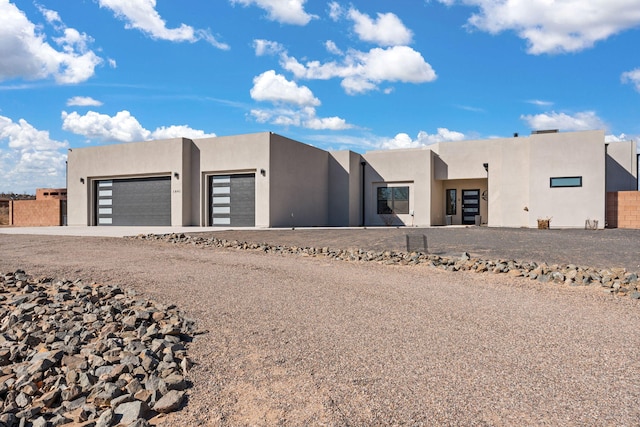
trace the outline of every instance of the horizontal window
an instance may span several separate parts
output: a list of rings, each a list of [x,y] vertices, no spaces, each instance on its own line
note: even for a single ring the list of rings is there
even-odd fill
[[[230,187],[213,187],[213,194],[229,194],[230,192]]]
[[[99,214],[104,215],[111,215],[112,213],[112,208],[99,208]]]
[[[214,215],[215,214],[230,214],[230,208],[229,206],[223,207],[214,206],[212,211]]]
[[[227,217],[227,218],[214,217],[213,220],[213,225],[230,225],[230,223],[231,219]]]
[[[214,184],[225,183],[230,183],[230,176],[215,176],[211,179]]]
[[[230,197],[213,197],[213,203],[214,205],[225,204],[230,204]]]
[[[111,187],[112,185],[112,181],[100,181],[98,184],[99,187]]]
[[[111,197],[112,195],[112,190],[100,190],[99,192],[99,196],[102,197]]]
[[[582,187],[582,179],[581,175],[576,177],[554,177],[550,178],[550,188],[571,187]]]
[[[112,224],[112,218],[99,218],[98,223],[101,224]]]
[[[111,206],[112,204],[112,199],[100,199],[98,202],[99,205],[102,206]]]

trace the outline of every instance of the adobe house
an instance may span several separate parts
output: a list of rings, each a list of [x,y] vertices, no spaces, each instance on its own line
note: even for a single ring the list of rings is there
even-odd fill
[[[67,195],[67,191],[65,188],[59,189],[45,189],[41,188],[36,190],[36,196],[35,200],[9,200],[9,225],[16,226],[60,226],[65,224],[66,217]]]
[[[530,136],[440,143],[413,149],[373,151],[361,154],[350,151],[325,151],[270,132],[198,139],[183,138],[70,149],[68,155],[68,225],[146,225],[236,227],[347,226],[381,226],[385,225],[428,226],[455,224],[480,224],[495,227],[537,227],[538,218],[551,218],[553,228],[583,228],[587,220],[604,228],[606,191],[637,190],[637,161],[635,141],[606,143],[603,130],[561,133],[554,131],[533,132]]]

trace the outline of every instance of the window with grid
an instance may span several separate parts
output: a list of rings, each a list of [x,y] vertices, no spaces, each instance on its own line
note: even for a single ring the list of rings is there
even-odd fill
[[[377,188],[377,214],[409,214],[409,186],[403,186],[401,187],[381,187]]]

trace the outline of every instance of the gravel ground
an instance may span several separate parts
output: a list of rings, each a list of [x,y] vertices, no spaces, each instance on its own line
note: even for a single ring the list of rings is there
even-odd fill
[[[114,238],[0,235],[0,272],[24,268],[30,274],[83,279],[129,286],[160,302],[178,304],[206,333],[195,337],[188,354],[197,362],[189,377],[194,382],[186,409],[167,417],[165,425],[210,425],[214,426],[271,425],[636,425],[640,424],[640,370],[638,364],[640,309],[638,301],[604,294],[600,288],[553,285],[485,274],[447,273],[423,266],[403,267],[354,263],[244,251],[209,249]]]

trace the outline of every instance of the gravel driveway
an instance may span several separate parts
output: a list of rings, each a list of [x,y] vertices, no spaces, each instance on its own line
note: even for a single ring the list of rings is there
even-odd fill
[[[189,350],[196,363],[189,377],[194,384],[186,408],[168,418],[166,424],[229,426],[256,425],[497,425],[638,425],[640,421],[640,371],[638,364],[640,309],[638,301],[606,295],[597,287],[568,287],[484,274],[448,273],[422,266],[404,267],[354,263],[255,252],[191,247],[116,238],[0,235],[0,272],[22,268],[35,275],[60,276],[127,285],[160,302],[178,304],[206,333],[196,336]]]

